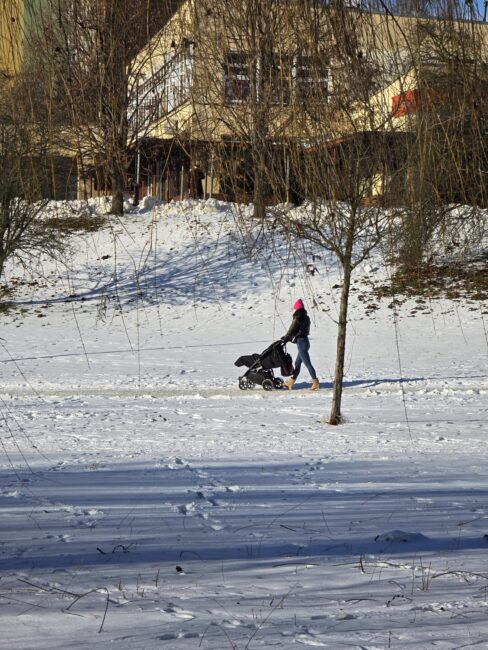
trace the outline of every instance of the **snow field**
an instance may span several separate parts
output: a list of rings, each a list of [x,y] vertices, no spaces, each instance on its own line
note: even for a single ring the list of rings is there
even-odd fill
[[[284,256],[243,257],[226,204],[187,201],[179,205],[156,206],[111,223],[98,233],[75,236],[69,269],[43,262],[39,286],[17,285],[16,308],[3,317],[1,349],[2,405],[0,605],[2,613],[1,649],[116,648],[121,650],[325,647],[377,649],[488,647],[486,554],[488,550],[487,410],[486,341],[482,305],[433,300],[427,312],[409,316],[408,305],[400,311],[396,328],[386,301],[367,319],[361,300],[352,299],[344,401],[345,425],[333,428],[324,424],[330,404],[338,276],[332,259],[322,256],[313,279]],[[238,391],[235,359],[242,354],[260,351],[287,330],[293,300],[300,295],[309,306],[315,297],[311,353],[323,390],[311,394],[305,370],[293,392]],[[360,272],[357,283],[374,275],[370,266]],[[59,203],[48,210],[67,209]]]

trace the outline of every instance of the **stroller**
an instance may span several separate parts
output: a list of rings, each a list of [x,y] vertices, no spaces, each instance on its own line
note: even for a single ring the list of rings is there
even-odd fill
[[[241,390],[251,389],[257,384],[262,386],[264,390],[281,389],[284,384],[283,379],[274,375],[273,368],[280,368],[282,376],[289,376],[293,374],[294,370],[292,359],[289,353],[287,353],[285,343],[281,340],[273,343],[260,354],[245,355],[238,358],[234,365],[238,367],[246,366],[248,369],[238,380],[238,385]]]

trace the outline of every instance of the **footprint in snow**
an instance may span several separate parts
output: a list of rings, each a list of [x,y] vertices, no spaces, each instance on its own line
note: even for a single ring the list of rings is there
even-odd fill
[[[62,469],[63,467],[67,465],[68,464],[64,461],[60,461],[50,468],[49,467],[49,471],[58,471]]]
[[[55,539],[61,542],[67,542],[71,541],[71,537],[69,535],[65,534],[47,534],[44,539]]]
[[[186,504],[182,504],[173,507],[177,512],[185,516],[190,516],[202,520],[208,527],[214,531],[219,531],[224,529],[225,527],[218,519],[210,518],[209,513],[201,510],[202,506],[204,506],[206,501],[212,505],[218,505],[218,503],[212,500],[207,501],[202,494],[203,499],[198,502],[193,502]]]
[[[240,491],[241,489],[241,487],[237,485],[230,485],[225,487],[225,491],[227,492],[231,492],[231,493]]]
[[[21,492],[18,490],[3,489],[1,495],[2,496],[4,497],[17,498],[21,496]]]
[[[197,632],[179,632],[177,633],[166,633],[156,638],[163,641],[168,641],[180,639],[193,639],[201,637]]]
[[[178,457],[173,457],[175,458],[172,458],[168,461],[167,466],[170,469],[178,469],[185,468],[190,469],[190,465],[185,461],[182,459]]]
[[[237,619],[233,619],[229,620],[230,619],[226,619],[222,621],[221,625],[226,628],[233,629],[244,625],[246,624],[242,621]]]
[[[399,530],[395,530],[389,532],[377,535],[374,539],[375,542],[405,543],[414,542],[418,542],[427,540],[427,537],[420,533],[412,533],[406,532]]]
[[[294,642],[304,645],[318,647],[327,647],[327,644],[312,636],[304,634],[299,634],[294,637]]]
[[[199,513],[195,516],[197,517],[204,520],[208,520],[209,518],[209,517],[208,513],[204,512],[205,513]]]
[[[170,614],[180,619],[189,620],[194,619],[195,615],[191,612],[178,607],[170,603],[167,607],[162,610],[165,613]]]

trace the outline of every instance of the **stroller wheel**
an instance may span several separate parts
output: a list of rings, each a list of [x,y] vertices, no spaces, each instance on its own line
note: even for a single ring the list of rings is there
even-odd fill
[[[275,378],[273,381],[274,384],[274,388],[279,389],[283,388],[284,384],[284,383],[283,379],[279,378]]]
[[[262,384],[263,389],[267,391],[273,390],[274,386],[274,384],[272,380],[270,379],[265,379]]]
[[[240,378],[238,384],[238,385],[241,390],[246,390],[248,387],[248,383],[246,379],[244,378]]]

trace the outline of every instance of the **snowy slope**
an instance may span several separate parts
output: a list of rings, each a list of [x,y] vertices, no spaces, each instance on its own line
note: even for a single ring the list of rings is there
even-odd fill
[[[379,265],[367,264],[357,274],[351,309],[344,401],[345,426],[327,426],[334,355],[339,276],[333,259],[321,252],[314,277],[304,273],[306,260],[288,260],[284,247],[262,249],[254,260],[244,255],[228,205],[212,201],[152,206],[148,203],[123,219],[111,219],[100,232],[74,234],[68,267],[41,260],[37,277],[28,279],[10,267],[8,281],[15,286],[14,308],[2,316],[0,365],[2,373],[2,439],[0,479],[0,601],[2,617],[1,649],[114,648],[120,650],[330,647],[334,648],[425,648],[488,647],[488,607],[487,348],[486,306],[466,301],[433,300],[412,316],[415,300],[405,302],[396,321],[386,299],[370,317],[364,312],[368,284],[384,281]],[[239,391],[234,361],[239,355],[259,352],[287,331],[295,298],[303,297],[313,318],[311,353],[323,390],[313,395],[304,369],[294,392]],[[50,204],[50,215],[68,210],[65,204]],[[103,211],[103,205],[91,202],[92,212]]]

